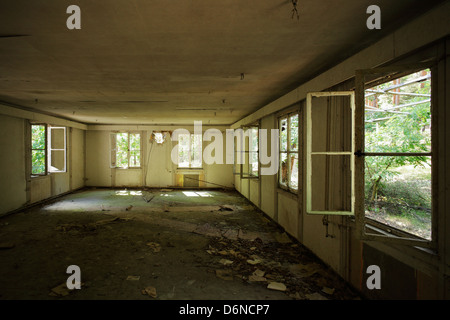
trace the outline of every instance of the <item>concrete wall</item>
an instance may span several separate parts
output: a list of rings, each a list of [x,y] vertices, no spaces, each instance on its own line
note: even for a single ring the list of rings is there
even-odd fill
[[[300,112],[304,112],[303,104],[308,92],[328,90],[332,87],[342,86],[341,90],[354,90],[354,76],[356,70],[371,68],[401,60],[405,63],[416,63],[431,55],[440,60],[437,71],[439,91],[434,107],[439,116],[437,120],[439,127],[438,140],[439,158],[436,164],[440,173],[438,182],[434,185],[439,194],[436,217],[438,240],[438,249],[429,251],[377,241],[363,242],[356,236],[354,220],[343,216],[327,216],[306,214],[305,198],[305,154],[300,150],[300,157],[303,161],[299,176],[299,194],[290,193],[278,187],[276,176],[262,176],[255,182],[251,183],[236,176],[236,189],[254,203],[254,196],[260,189],[261,195],[260,209],[279,224],[291,235],[296,238],[357,289],[367,296],[376,299],[450,299],[450,274],[449,270],[450,242],[450,218],[449,188],[450,174],[444,163],[449,163],[450,155],[446,143],[450,136],[450,131],[447,124],[450,120],[448,98],[450,83],[450,62],[448,56],[450,48],[450,41],[444,38],[450,33],[450,27],[447,16],[450,11],[449,2],[427,13],[397,30],[375,44],[333,67],[231,126],[235,129],[259,121],[262,129],[276,128],[276,120],[278,114],[295,106]],[[365,269],[372,264],[379,265],[382,271],[382,290],[368,290],[365,284],[368,276]],[[324,189],[333,190],[321,182],[315,182],[316,194],[320,194]],[[345,186],[346,176],[338,177],[335,182]],[[337,192],[333,199],[335,204],[345,196]],[[325,170],[316,163],[318,172]],[[304,119],[299,122],[305,127],[306,123]],[[324,224],[324,217],[328,218],[327,225]],[[319,196],[315,201],[322,201]],[[302,138],[304,144],[305,135]]]
[[[14,211],[34,203],[84,187],[84,149],[84,131],[80,125],[72,122],[48,116],[18,110],[5,106],[0,106],[0,125],[1,131],[0,144],[2,148],[2,157],[0,157],[0,175],[1,179],[0,190],[0,215]],[[47,124],[67,127],[67,172],[50,173],[46,176],[36,177],[31,177],[28,171],[28,161],[31,161],[29,120]]]
[[[93,126],[86,132],[86,185],[101,187],[139,187],[143,186],[153,188],[176,187],[182,187],[182,175],[192,173],[199,174],[200,181],[199,186],[206,188],[216,188],[221,187],[234,188],[234,181],[232,172],[233,168],[231,164],[225,164],[226,144],[223,144],[223,164],[214,163],[210,164],[204,161],[202,169],[180,169],[172,162],[171,155],[173,149],[177,142],[167,138],[163,144],[158,144],[149,140],[153,131],[172,131],[179,128],[172,127],[130,126]],[[110,152],[111,146],[110,137],[111,133],[120,131],[132,131],[141,133],[141,167],[125,169],[111,168],[110,161]],[[209,144],[214,143],[214,138],[210,141],[203,141],[203,151]],[[224,130],[222,135],[224,143],[226,140]],[[188,127],[185,129],[193,132],[192,128]]]
[[[25,143],[24,134],[25,120],[23,119],[0,115],[0,145],[2,148],[0,160],[0,214],[14,210],[22,206],[27,202],[26,193],[25,160],[24,161],[25,149]]]

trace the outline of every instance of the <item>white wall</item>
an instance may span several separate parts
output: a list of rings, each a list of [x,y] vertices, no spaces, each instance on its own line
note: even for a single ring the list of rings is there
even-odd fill
[[[0,105],[0,144],[2,151],[2,157],[0,157],[0,175],[1,179],[0,190],[0,215],[8,213],[45,199],[69,192],[84,186],[84,133],[83,126],[69,121],[12,108]],[[50,173],[45,176],[32,178],[27,172],[27,161],[31,161],[31,151],[28,147],[31,137],[26,137],[29,127],[29,119],[51,125],[68,126],[67,135],[67,171],[62,173]]]

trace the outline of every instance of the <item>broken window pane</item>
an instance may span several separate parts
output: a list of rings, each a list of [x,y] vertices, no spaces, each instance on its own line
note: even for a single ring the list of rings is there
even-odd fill
[[[290,173],[289,187],[295,190],[299,189],[298,188],[298,154],[296,153],[290,153],[290,159],[289,163],[290,167],[289,171]]]
[[[280,156],[280,162],[279,179],[279,183],[284,186],[287,186],[288,178],[287,156],[287,154],[285,153],[281,153]]]
[[[298,127],[299,127],[298,123],[299,117],[297,113],[296,115],[294,115],[289,118],[290,136],[290,151],[297,151],[298,149]]]
[[[279,127],[280,133],[280,151],[287,151],[287,119],[281,119],[280,122],[280,129]]]

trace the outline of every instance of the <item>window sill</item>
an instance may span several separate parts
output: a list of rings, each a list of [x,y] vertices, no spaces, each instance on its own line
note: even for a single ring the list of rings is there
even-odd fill
[[[290,190],[282,188],[279,185],[277,188],[277,193],[278,193],[291,198],[292,199],[297,200],[298,198],[298,194],[296,190],[294,194],[294,192]]]
[[[41,175],[32,175],[30,176],[30,180],[38,180],[47,178],[50,175],[48,174],[45,174]]]

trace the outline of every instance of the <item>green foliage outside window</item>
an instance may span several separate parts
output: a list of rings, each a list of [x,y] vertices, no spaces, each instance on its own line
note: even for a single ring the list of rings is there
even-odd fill
[[[32,162],[32,174],[38,175],[39,174],[45,174],[46,170],[46,130],[44,125],[32,125],[31,128],[32,137],[31,141],[32,145],[32,150],[31,154]]]

